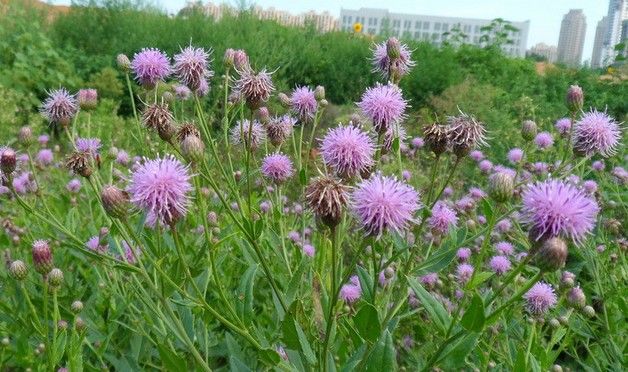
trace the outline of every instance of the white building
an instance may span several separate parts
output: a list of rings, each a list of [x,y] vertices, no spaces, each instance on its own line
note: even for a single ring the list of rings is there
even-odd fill
[[[604,16],[597,24],[592,54],[591,63],[591,68],[599,68],[603,66],[602,58],[604,47],[604,42],[605,36],[607,32],[608,22],[608,16]]]
[[[528,54],[535,55],[545,57],[548,62],[552,63],[556,62],[557,58],[557,47],[552,45],[548,45],[544,43],[538,43],[531,47]]]
[[[628,19],[628,0],[609,0],[609,8],[607,16],[608,18],[608,25],[604,39],[602,55],[602,66],[606,66],[610,64],[615,60],[616,52],[614,49],[617,44],[621,43],[622,27],[623,21]]]
[[[340,18],[340,28],[344,30],[352,30],[353,25],[358,22],[362,24],[364,33],[374,35],[385,34],[402,38],[409,38],[431,42],[435,45],[439,45],[448,38],[447,33],[456,28],[466,35],[465,43],[477,45],[483,45],[480,39],[483,34],[481,28],[491,24],[491,20],[466,18],[449,17],[392,13],[385,9],[361,8],[357,10],[341,9]],[[510,33],[509,37],[515,44],[503,46],[504,52],[512,56],[525,57],[530,21],[510,23],[519,30]]]
[[[568,13],[562,19],[558,45],[558,62],[571,66],[579,66],[581,62],[586,33],[586,18],[582,9],[570,9]]]

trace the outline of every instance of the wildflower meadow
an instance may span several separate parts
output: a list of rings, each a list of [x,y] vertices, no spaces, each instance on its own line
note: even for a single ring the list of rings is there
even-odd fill
[[[0,371],[144,371],[278,370],[283,371],[620,371],[626,369],[627,187],[625,119],[628,99],[625,81],[601,81],[599,72],[558,69],[541,77],[525,63],[504,57],[498,48],[447,46],[441,51],[392,37],[371,39],[349,32],[312,36],[312,43],[344,43],[352,59],[332,58],[333,46],[318,49],[321,64],[299,71],[299,43],[285,43],[285,59],[247,50],[270,40],[262,32],[219,48],[181,29],[196,16],[164,18],[145,9],[83,6],[54,21],[40,21],[51,37],[9,22],[0,31],[17,45],[38,44],[37,58],[26,58],[0,40],[0,62],[10,73],[0,75],[0,100],[12,114],[0,113],[0,218],[3,230],[0,241],[4,264],[0,271]],[[176,23],[179,39],[169,46],[148,37],[137,47],[105,55],[76,53],[78,35],[69,35],[67,22],[98,13]],[[447,87],[435,88],[459,70],[435,74],[424,67],[436,59],[468,66],[477,58],[503,62],[473,72]],[[232,23],[296,35],[302,31],[242,17],[212,24],[217,32]],[[527,75],[536,88],[512,86],[496,72],[510,67],[515,86]],[[125,41],[95,29],[104,50]],[[55,71],[35,82],[42,70],[24,75],[28,61]],[[92,62],[106,66],[86,79],[76,72]],[[328,85],[316,79],[319,73],[296,73],[318,68],[327,72]]]

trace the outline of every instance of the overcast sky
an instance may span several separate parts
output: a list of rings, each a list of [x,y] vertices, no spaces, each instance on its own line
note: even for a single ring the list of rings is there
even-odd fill
[[[587,27],[586,38],[583,55],[583,61],[590,60],[597,23],[607,12],[608,6],[608,0],[389,0],[385,1],[379,0],[258,0],[252,2],[263,7],[271,7],[296,13],[312,10],[319,11],[326,10],[339,17],[341,7],[349,9],[357,9],[361,7],[386,8],[391,11],[401,13],[492,19],[500,17],[512,21],[520,21],[531,20],[528,41],[528,48],[539,42],[544,42],[551,45],[557,45],[562,17],[571,9],[583,9],[586,17]],[[187,0],[152,0],[173,14],[186,4]],[[57,4],[70,4],[72,0],[51,0]],[[236,0],[227,1],[227,3],[236,4]],[[214,0],[215,4],[223,1]]]

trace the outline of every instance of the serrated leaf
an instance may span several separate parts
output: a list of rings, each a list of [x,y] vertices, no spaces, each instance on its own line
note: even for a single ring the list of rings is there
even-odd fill
[[[374,342],[378,339],[381,330],[380,323],[377,310],[373,305],[366,303],[360,309],[353,318],[355,326],[361,337],[370,342]]]
[[[470,331],[481,332],[484,326],[486,320],[485,315],[484,303],[482,299],[476,292],[472,299],[470,306],[466,309],[464,314],[461,320],[461,325],[466,329]]]
[[[407,278],[410,286],[415,293],[421,304],[428,313],[433,322],[437,325],[439,331],[444,334],[449,326],[451,320],[449,315],[440,301],[436,300],[432,295],[421,286],[415,278]]]
[[[366,364],[366,372],[373,372],[394,371],[395,354],[394,347],[391,335],[389,331],[385,330],[375,347],[371,353]]]

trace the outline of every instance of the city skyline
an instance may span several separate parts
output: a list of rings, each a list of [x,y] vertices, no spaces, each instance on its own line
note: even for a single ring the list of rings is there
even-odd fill
[[[358,9],[362,7],[386,9],[391,12],[450,17],[487,19],[502,18],[515,22],[530,21],[530,28],[527,42],[527,49],[539,43],[557,46],[562,18],[572,8],[582,8],[588,20],[582,62],[590,61],[592,54],[597,22],[607,15],[608,9],[608,0],[555,0],[549,3],[545,0],[527,0],[525,7],[521,7],[521,0],[503,0],[497,3],[493,1],[463,0],[452,0],[445,2],[438,0],[424,0],[419,4],[411,0],[390,0],[383,5],[381,1],[371,0],[345,0],[341,2],[334,0],[302,1],[283,0],[260,0],[251,2],[263,7],[271,7],[297,14],[313,10],[317,12],[328,11],[334,16],[339,17],[341,8],[352,9]],[[152,0],[170,13],[175,13],[187,4],[187,0]],[[51,0],[55,4],[70,4],[72,0]],[[234,6],[237,1],[224,1]],[[223,1],[212,1],[217,4]]]

